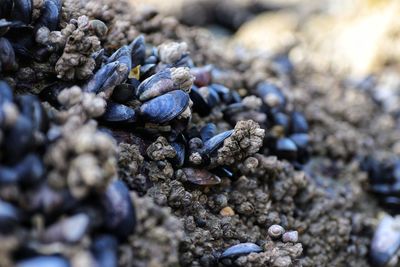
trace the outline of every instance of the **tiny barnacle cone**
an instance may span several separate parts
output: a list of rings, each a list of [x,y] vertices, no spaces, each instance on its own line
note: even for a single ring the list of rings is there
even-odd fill
[[[258,160],[256,159],[258,158],[252,157],[248,157],[244,162],[244,164],[245,168],[249,170],[253,170],[257,168],[259,164]]]
[[[162,44],[158,47],[160,60],[165,63],[167,64],[171,64],[176,62],[181,59],[181,58],[187,54],[188,47],[186,43],[184,42],[180,43],[174,42],[170,42],[172,43],[166,43]]]
[[[201,154],[199,152],[195,152],[191,154],[190,153],[189,160],[190,162],[195,165],[199,165],[201,164],[203,160]]]
[[[158,137],[156,141],[151,144],[147,149],[146,154],[153,160],[159,161],[160,160],[164,160],[167,158],[173,158],[176,156],[176,152],[174,148],[169,144],[166,138],[161,136],[162,137]]]
[[[189,94],[193,83],[194,78],[191,74],[188,68],[184,67],[180,67],[178,68],[168,68],[161,71],[144,80],[139,86],[137,90],[137,95],[141,101],[146,101],[174,90],[181,90]]]
[[[233,209],[231,207],[227,206],[220,210],[220,215],[222,215],[224,217],[230,217],[235,215],[235,213]]]
[[[298,232],[296,231],[289,231],[285,233],[284,233],[282,237],[282,241],[286,243],[289,242],[294,243],[298,242]]]
[[[284,228],[282,226],[278,225],[273,225],[268,228],[268,234],[271,238],[275,239],[279,239],[285,232]]]
[[[188,93],[189,93],[195,79],[195,78],[190,72],[189,68],[185,67],[182,67],[178,68],[171,68],[171,77],[174,83],[174,86]]]

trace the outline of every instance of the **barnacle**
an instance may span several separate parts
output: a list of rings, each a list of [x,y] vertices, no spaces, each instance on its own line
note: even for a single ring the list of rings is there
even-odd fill
[[[105,104],[104,100],[89,93],[83,93],[79,87],[72,87],[61,92],[58,98],[61,104],[68,109],[55,115],[59,117],[61,123],[59,131],[62,138],[50,146],[45,157],[46,163],[53,168],[49,173],[49,179],[52,184],[57,187],[63,187],[68,186],[75,197],[81,198],[87,195],[92,189],[97,190],[104,190],[107,185],[116,174],[116,162],[115,158],[116,148],[113,140],[103,133],[98,132],[95,121],[89,120],[93,117],[99,116],[104,112]],[[75,134],[73,135],[69,134],[72,130]]]
[[[95,66],[95,61],[91,56],[91,54],[100,49],[100,43],[99,36],[95,35],[100,33],[97,31],[93,31],[90,26],[89,18],[85,16],[81,16],[76,20],[74,19],[70,21],[70,30],[62,32],[64,40],[66,38],[65,47],[62,55],[58,60],[55,67],[58,78],[66,80],[83,80],[89,78],[93,73]]]
[[[188,47],[186,43],[180,43],[172,42],[170,43],[164,43],[162,44],[158,47],[160,60],[165,63],[167,64],[171,64],[175,63],[179,60],[184,56],[188,54]]]
[[[172,159],[176,156],[176,152],[173,147],[169,144],[165,137],[159,137],[158,139],[147,148],[147,154],[151,159],[156,161],[159,160],[163,160],[168,158]]]
[[[218,151],[217,161],[221,165],[228,164],[228,165],[232,164],[236,161],[244,160],[245,158],[254,154],[260,149],[263,144],[263,141],[265,130],[260,128],[258,124],[253,121],[249,120],[250,121],[240,121],[237,123],[231,136],[226,139],[223,146]]]

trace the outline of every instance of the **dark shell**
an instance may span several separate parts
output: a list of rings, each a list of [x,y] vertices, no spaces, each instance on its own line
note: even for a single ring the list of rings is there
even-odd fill
[[[16,70],[17,66],[18,66],[16,60],[14,50],[10,42],[5,38],[0,38],[0,71],[11,71]]]
[[[101,119],[107,122],[130,122],[132,123],[136,121],[136,111],[131,108],[127,106],[120,104],[109,102],[108,101],[105,113],[102,115]]]
[[[71,86],[69,83],[61,82],[55,82],[46,86],[40,93],[39,96],[42,101],[45,101],[58,109],[61,105],[58,100],[58,96],[62,90]]]
[[[184,173],[188,181],[194,184],[201,185],[206,185],[204,186],[220,184],[221,183],[221,179],[217,176],[211,173],[204,169],[186,168],[181,169]]]
[[[157,64],[158,60],[158,58],[156,56],[152,55],[148,57],[147,57],[144,63],[145,65],[148,64],[155,64],[153,65]]]
[[[18,181],[18,173],[12,168],[0,165],[0,184],[6,184],[17,183]]]
[[[83,90],[87,92],[98,93],[102,91],[104,87],[104,85],[107,80],[116,70],[119,64],[118,62],[114,62],[107,64],[100,68],[84,87]]]
[[[36,257],[24,260],[17,262],[16,267],[39,267],[37,266],[46,267],[70,267],[70,266],[69,262],[65,259],[61,257],[57,256],[38,256]]]
[[[14,5],[14,0],[2,0],[0,4],[0,18],[8,18],[12,12]],[[1,25],[0,27],[1,29]]]
[[[41,14],[35,25],[36,29],[38,29],[43,26],[47,27],[50,31],[54,31],[57,30],[60,19],[61,13],[61,9],[62,5],[61,0],[45,0],[44,3]],[[29,1],[31,0],[26,0]]]
[[[295,143],[295,144],[298,150],[297,159],[300,163],[304,163],[308,161],[310,156],[309,154],[308,145],[309,147],[310,138],[308,134],[302,133],[298,133],[300,134],[293,134],[288,137]]]
[[[292,112],[290,119],[290,129],[291,133],[307,133],[309,129],[308,124],[303,114],[299,112]]]
[[[193,103],[192,110],[193,108],[193,112],[195,112],[204,117],[205,116],[209,115],[211,113],[211,109],[209,108],[208,104],[201,94],[199,92],[197,87],[193,86],[192,87],[190,93],[190,97]]]
[[[44,184],[39,187],[35,188],[35,190],[29,190],[28,194],[27,199],[28,206],[30,211],[45,214],[50,217],[56,214],[61,214],[77,204],[77,200],[72,197],[70,193],[67,189],[62,190],[58,190],[51,188],[48,184]]]
[[[120,64],[124,64],[128,67],[129,71],[132,69],[132,62],[131,55],[131,51],[129,47],[125,45],[120,48],[109,57],[107,61],[107,64],[113,62],[119,62]]]
[[[23,155],[25,155],[28,149],[32,147],[34,138],[33,131],[33,123],[24,116],[19,116],[15,124],[6,132],[5,136],[5,140],[3,149],[4,155],[7,155],[7,161],[11,163],[16,162],[21,159]]]
[[[47,131],[49,124],[47,116],[47,114],[44,109],[39,100],[36,96],[32,95],[20,95],[22,96],[18,96],[16,100],[22,114],[29,118],[33,125],[33,129],[37,131],[43,132]]]
[[[35,58],[35,47],[34,49],[35,44],[34,31],[32,27],[14,27],[16,28],[11,28],[7,33],[7,39],[9,40],[13,47],[15,54],[24,59],[30,60]],[[18,59],[21,60],[21,58]]]
[[[189,123],[190,119],[191,118],[183,118],[179,119],[175,119],[171,121],[170,121],[169,125],[171,126],[171,132],[170,130],[169,135],[168,139],[173,142],[174,141],[176,141],[179,137],[186,129]]]
[[[228,104],[232,102],[233,101],[233,97],[231,93],[230,89],[222,85],[218,84],[211,84],[209,87],[213,89],[216,93],[217,92],[220,97],[224,103]]]
[[[154,123],[162,124],[170,121],[178,116],[188,107],[189,103],[189,95],[181,90],[175,90],[157,97],[149,101],[144,103],[140,108],[141,115],[146,121]]]
[[[389,160],[385,160],[381,162],[372,157],[367,157],[362,160],[361,165],[362,170],[368,172],[368,176],[370,184],[370,191],[374,193],[378,198],[379,203],[390,213],[394,215],[400,213],[400,160],[396,159]]]
[[[248,108],[240,102],[241,103],[234,103],[229,105],[225,107],[223,111],[225,116],[226,120],[231,121],[233,120],[233,116],[234,118],[237,114],[242,113],[248,111]]]
[[[0,184],[19,183],[23,185],[31,185],[37,183],[43,176],[45,172],[44,166],[42,162],[37,155],[33,154],[28,154],[20,161],[19,161],[17,165],[9,167],[10,166],[0,166]]]
[[[146,79],[150,77],[154,74],[157,65],[152,63],[148,63],[150,64],[146,64],[140,67],[140,79]]]
[[[232,96],[232,103],[241,103],[242,99],[238,92],[237,91],[233,91],[231,92]]]
[[[368,172],[369,179],[372,184],[386,183],[393,183],[397,180],[393,174],[394,167],[397,165],[396,162],[391,162],[385,161],[381,163],[373,157],[368,156],[370,157],[363,158],[361,162],[361,166],[362,170]]]
[[[116,69],[112,74],[104,83],[102,86],[101,91],[105,93],[106,97],[107,98],[108,98],[112,95],[114,88],[118,85],[122,83],[128,78],[129,74],[129,70],[127,66],[125,64],[119,63],[119,64]]]
[[[277,109],[280,110],[284,108],[286,104],[286,99],[284,95],[280,89],[276,86],[270,83],[266,82],[262,82],[257,85],[256,91],[258,96],[262,99],[264,103],[271,108]],[[274,97],[276,101],[277,101],[276,106],[270,107],[272,106],[269,106],[268,99],[270,96]]]
[[[170,91],[174,90],[174,84],[171,78],[171,74],[170,69],[164,69],[143,81],[139,86],[137,92],[137,96],[141,101],[145,101],[150,99],[161,95]]]
[[[99,70],[102,65],[105,59],[105,52],[104,48],[100,50],[93,53],[91,56],[95,61],[95,70]]]
[[[108,235],[103,235],[96,238],[93,243],[91,250],[96,261],[98,267],[114,267],[118,266],[118,257],[117,253],[118,243],[116,239],[112,236]]]
[[[208,94],[207,95],[207,103],[210,109],[214,108],[215,107],[220,104],[221,100],[217,92],[211,87],[207,87]]]
[[[370,258],[373,266],[385,266],[400,248],[400,226],[399,221],[388,215],[387,214],[380,222],[374,234],[373,238],[371,242],[370,254]]]
[[[292,160],[296,159],[297,155],[297,148],[295,144],[291,139],[287,138],[281,138],[277,140],[275,150],[276,155],[280,158],[291,160]]]
[[[400,194],[400,182],[398,181],[397,181],[394,183],[384,183],[382,180],[382,183],[378,183],[374,184],[371,185],[371,191],[375,193],[376,194],[382,195],[382,197],[388,197],[399,196]]]
[[[130,46],[131,52],[132,66],[134,67],[138,65],[144,65],[145,58],[146,54],[146,49],[144,37],[142,34],[132,41],[132,43],[128,46]]]
[[[380,196],[379,199],[379,203],[391,214],[395,215],[399,214],[400,210],[400,195],[399,197],[400,191],[400,187],[398,184],[397,187],[394,192],[392,191],[391,193],[396,195],[394,196]]]
[[[136,217],[135,212],[128,188],[126,186],[122,181],[116,180],[109,185],[101,199],[105,212],[104,216],[105,220],[105,227],[120,239],[126,239],[134,231],[136,223]]]
[[[277,112],[272,114],[272,117],[275,125],[279,125],[282,126],[286,133],[289,129],[289,118],[285,113],[281,112]]]
[[[179,142],[172,142],[171,145],[175,150],[176,151],[176,155],[172,162],[175,166],[179,167],[183,166],[185,159],[185,148],[184,144],[183,144]]]
[[[124,83],[124,84],[117,85],[114,89],[112,94],[111,96],[112,100],[113,100],[119,103],[125,103],[131,100],[135,99],[135,95],[136,87],[132,84],[128,83]]]
[[[309,143],[310,139],[309,135],[305,133],[299,133],[297,134],[293,134],[288,137],[295,143],[295,144],[298,149],[306,149]]]
[[[13,100],[13,94],[12,90],[6,82],[0,80],[0,105],[2,105],[7,102],[12,102]]]
[[[34,53],[33,55],[35,60],[39,62],[44,62],[49,59],[50,55],[51,57],[52,49],[48,46],[44,46],[46,47],[39,47],[34,49]]]
[[[183,55],[180,59],[173,64],[171,65],[174,67],[185,67],[192,68],[194,67],[194,63],[190,56],[188,55]]]
[[[20,220],[20,216],[18,210],[12,205],[4,201],[0,201],[0,232],[5,233],[12,231],[18,224]]]
[[[14,0],[14,8],[12,9],[11,16],[12,20],[15,20],[20,21],[26,24],[30,24],[32,17],[32,0]]]
[[[90,220],[88,215],[81,213],[65,218],[58,222],[48,227],[42,235],[41,238],[42,242],[47,243],[61,242],[70,243],[75,243],[80,241],[88,231],[89,227]]]
[[[241,243],[230,247],[223,252],[220,257],[220,259],[230,258],[234,258],[252,253],[258,253],[263,251],[261,247],[253,243]]]
[[[15,170],[18,176],[18,182],[23,185],[32,185],[37,184],[40,179],[44,176],[45,172],[45,168],[43,163],[40,159],[38,155],[34,154],[28,154],[26,157],[15,166]]]
[[[201,138],[203,142],[204,143],[210,139],[214,136],[216,135],[217,129],[216,125],[213,123],[207,123],[206,125],[201,128],[200,133]]]
[[[130,85],[134,86],[134,87],[136,91],[139,85],[140,85],[140,81],[134,78],[129,78],[126,83],[130,84]]]
[[[191,74],[195,77],[194,83],[195,85],[200,87],[209,85],[211,82],[212,74],[211,76],[212,66],[210,65],[208,65],[203,67],[199,67],[191,68],[190,70]]]
[[[6,34],[9,29],[15,22],[11,22],[4,19],[0,19],[0,36],[2,36]],[[1,15],[0,17],[2,17]]]
[[[224,140],[231,136],[233,132],[233,130],[230,130],[223,132],[213,137],[204,143],[203,147],[201,150],[201,154],[204,155],[209,156],[214,152],[220,147],[223,145]]]

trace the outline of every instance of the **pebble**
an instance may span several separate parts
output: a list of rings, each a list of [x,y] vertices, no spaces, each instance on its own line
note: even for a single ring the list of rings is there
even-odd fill
[[[284,232],[282,239],[282,241],[286,243],[286,242],[290,242],[294,243],[298,242],[298,232],[296,231],[290,231],[285,233]]]

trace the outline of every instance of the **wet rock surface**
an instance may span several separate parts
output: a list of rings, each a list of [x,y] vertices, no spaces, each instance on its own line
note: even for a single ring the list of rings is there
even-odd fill
[[[399,110],[390,94],[379,94],[377,88],[383,87],[396,96],[396,82],[388,83],[386,70],[373,82],[353,83],[317,70],[305,62],[292,62],[288,54],[268,56],[253,55],[249,52],[221,53],[215,40],[203,29],[186,27],[172,17],[166,17],[151,9],[136,9],[124,1],[64,0],[25,1],[7,0],[0,3],[0,45],[3,52],[0,57],[0,233],[0,266],[283,266],[383,266],[396,260],[399,232],[391,226],[395,220],[388,217],[379,223],[383,210],[396,215],[400,207],[398,196],[400,147]],[[383,246],[381,239],[389,231],[393,232],[393,246]]]

